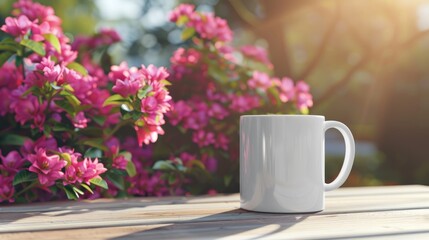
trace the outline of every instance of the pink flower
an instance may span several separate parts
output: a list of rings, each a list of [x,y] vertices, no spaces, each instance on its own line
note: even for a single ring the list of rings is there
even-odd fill
[[[127,166],[128,162],[126,158],[122,155],[119,155],[113,159],[112,167],[119,169],[125,170]]]
[[[214,133],[210,132],[206,132],[202,130],[197,130],[199,131],[194,132],[192,136],[192,138],[193,142],[198,144],[199,147],[203,147],[215,143],[215,140]]]
[[[0,165],[0,170],[3,170],[9,173],[17,173],[22,167],[25,161],[17,151],[13,151],[9,152],[6,156],[2,156],[1,151],[0,149],[0,158],[2,161],[2,163]]]
[[[253,89],[260,89],[265,91],[267,89],[273,85],[273,83],[268,75],[268,74],[262,72],[256,71],[254,71],[252,75],[252,78],[248,80],[248,86]]]
[[[10,203],[14,202],[13,195],[14,197],[15,190],[13,184],[13,182],[14,176],[6,176],[0,175],[0,202],[7,201]]]
[[[126,97],[127,97],[131,95],[136,95],[139,90],[143,87],[143,82],[140,80],[142,79],[128,78],[123,79],[125,80],[117,79],[115,84],[112,89],[114,91],[112,92],[119,93],[121,96]]]
[[[22,91],[24,89],[17,89],[12,92],[14,99],[11,104],[11,109],[15,114],[15,120],[19,122],[22,125],[29,121],[32,121],[31,127],[36,128],[43,129],[43,125],[45,121],[45,110],[47,106],[47,102],[39,103],[38,98],[32,95],[28,95],[25,99],[21,97]]]
[[[55,13],[52,7],[42,5],[39,3],[34,3],[30,0],[19,0],[18,2],[14,3],[14,7],[18,9],[15,15],[19,14],[20,15],[24,15],[28,17],[31,21],[35,21],[43,23],[46,22],[49,26],[51,32],[57,33],[61,31],[60,24],[61,26],[61,21],[59,17],[55,15]]]
[[[193,161],[191,160],[195,160],[197,159],[196,155],[186,152],[181,152],[183,153],[180,153],[179,157],[182,161],[183,165],[185,165],[186,166],[188,162]]]
[[[63,185],[73,184],[78,180],[77,173],[76,169],[74,165],[70,165],[68,166],[67,166],[65,171]]]
[[[19,86],[20,86],[23,81],[22,72],[21,74],[21,69],[17,68],[14,64],[10,62],[5,62],[0,68],[0,88],[5,87],[11,90],[15,89]],[[5,99],[5,97],[2,98]]]
[[[235,95],[231,95],[230,98],[231,98],[231,102],[230,109],[237,112],[242,113],[258,107],[260,106],[260,101],[259,97],[250,95],[241,95],[237,96]]]
[[[63,71],[62,67],[60,65],[56,65],[55,62],[51,61],[51,58],[49,57],[47,58],[42,58],[42,61],[38,64],[36,65],[36,69],[41,72],[42,72],[45,79],[49,81],[50,82],[54,82],[58,80]]]
[[[296,85],[295,89],[296,93],[296,105],[298,109],[302,111],[308,108],[313,106],[313,102],[312,95],[309,93],[310,89],[309,85],[302,81],[299,81]]]
[[[211,196],[215,196],[219,193],[214,189],[210,189],[207,191],[207,195]]]
[[[84,112],[80,112],[76,114],[76,116],[71,118],[73,125],[76,128],[80,128],[82,129],[87,127],[87,123],[91,120],[87,118],[86,118],[84,114]]]
[[[206,155],[208,154],[203,154],[202,159],[203,160],[201,160],[208,171],[213,173],[214,172],[217,170],[218,164],[218,160],[212,156]]]
[[[217,17],[212,13],[201,13],[199,14],[195,14],[191,15],[191,20],[187,24],[188,27],[193,27],[200,36],[201,38],[211,40],[219,41],[224,42],[228,42],[232,40],[232,32],[227,23],[224,19]]]
[[[84,160],[75,164],[74,165],[74,166],[76,170],[77,181],[81,183],[82,182],[86,182],[84,183],[89,184],[91,179],[96,178],[101,178],[99,175],[107,171],[107,170],[102,163],[99,163],[97,158],[93,161],[92,162],[90,158],[85,158]]]
[[[11,98],[10,91],[8,88],[2,87],[4,88],[0,88],[0,96],[2,96],[2,101],[0,101],[0,116],[4,116],[11,111],[10,106],[11,102]]]
[[[169,20],[172,22],[177,22],[178,19],[183,16],[189,18],[194,12],[194,10],[195,6],[191,4],[181,4],[173,10],[169,15]]]
[[[187,129],[191,129],[198,130],[204,127],[209,123],[208,108],[207,104],[203,102],[198,102],[194,104],[194,110],[189,116],[184,119],[184,122],[183,127]]]
[[[115,82],[118,79],[124,80],[126,78],[130,76],[129,68],[127,63],[122,61],[120,65],[115,65],[111,66],[110,71],[108,75],[111,80]]]
[[[295,96],[295,92],[294,83],[292,79],[285,77],[280,81],[278,81],[279,89],[280,87],[280,92],[279,96],[281,101],[285,103],[286,102],[293,100]]]
[[[104,46],[108,46],[120,41],[122,39],[121,38],[117,32],[113,29],[101,29],[98,33],[93,36],[89,37],[86,37],[80,36],[76,38],[72,45],[72,49],[75,50],[79,50],[79,48],[84,47],[91,49],[92,49]]]
[[[228,116],[229,114],[229,112],[221,105],[217,103],[213,103],[210,107],[209,112],[208,110],[208,115],[211,117],[221,120]]]
[[[54,137],[47,137],[43,135],[43,136],[38,139],[34,142],[31,140],[26,140],[20,150],[21,154],[25,157],[29,154],[34,153],[38,150],[36,149],[42,148],[48,150],[57,150],[57,143]]]
[[[60,170],[68,164],[65,160],[61,160],[58,155],[46,156],[46,149],[41,148],[37,150],[36,154],[31,154],[26,157],[32,164],[29,169],[30,171],[38,174],[38,178],[40,183],[45,186],[50,186],[54,184],[56,180],[61,179],[64,173]]]
[[[223,133],[219,133],[216,137],[216,139],[214,143],[214,145],[216,148],[220,148],[226,151],[227,149],[228,151],[228,145],[230,141],[228,137],[224,134]]]
[[[190,115],[192,111],[192,108],[186,104],[183,100],[181,100],[173,104],[173,107],[172,111],[168,112],[167,115],[169,118],[169,123],[174,126],[175,126],[182,120]]]
[[[140,71],[144,77],[144,79],[149,80],[149,82],[154,81],[158,81],[166,79],[169,75],[169,74],[165,68],[163,67],[158,68],[151,64],[147,67],[146,67],[143,65],[142,64],[141,69]]]
[[[144,142],[147,145],[151,143],[152,142],[153,143],[157,141],[159,133],[161,135],[165,134],[164,133],[164,130],[158,125],[151,125],[147,124],[142,127],[136,126],[134,127],[136,131],[137,135],[138,142],[139,146],[142,146]]]
[[[245,45],[240,48],[240,50],[244,56],[255,60],[265,64],[267,65],[267,67],[271,69],[273,66],[271,62],[268,57],[266,50],[264,48],[252,45]]]
[[[0,29],[5,32],[15,37],[21,37],[27,34],[27,33],[30,29],[33,23],[29,20],[27,16],[23,15],[22,15],[17,18],[7,17],[5,20],[5,25],[3,25]]]
[[[138,168],[138,172],[136,176],[132,178],[128,178],[131,185],[128,189],[128,193],[133,195],[146,196],[164,196],[169,194],[169,190],[166,186],[166,182],[162,177],[162,173],[158,172],[153,174],[149,174],[146,170]]]
[[[107,141],[105,143],[109,150],[109,155],[116,155],[118,154],[120,149],[120,145],[119,141],[116,137],[112,137]]]
[[[200,71],[205,67],[203,63],[201,63],[200,58],[201,60],[201,53],[195,49],[191,48],[189,49],[179,48],[172,54],[174,55],[170,58],[171,66],[171,73],[172,71],[174,77],[173,80],[176,80],[181,79],[184,75],[192,73],[192,67],[196,66],[199,62],[201,64],[198,68],[200,69]]]
[[[153,113],[158,111],[158,102],[156,98],[152,96],[148,96],[150,97],[143,98],[141,101],[141,111],[145,113]]]

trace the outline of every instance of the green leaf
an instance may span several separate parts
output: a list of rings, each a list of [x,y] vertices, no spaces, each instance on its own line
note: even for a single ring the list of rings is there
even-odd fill
[[[64,187],[63,188],[66,194],[68,199],[71,200],[75,200],[79,199],[79,195],[75,192],[72,187],[68,185]]]
[[[192,168],[196,167],[201,169],[205,169],[205,166],[201,161],[197,160],[192,160],[188,162],[187,165],[188,167],[192,167]]]
[[[175,168],[171,162],[172,161],[166,160],[162,160],[158,161],[154,164],[153,169],[158,170],[175,170]]]
[[[102,188],[107,189],[108,189],[108,186],[106,181],[101,178],[94,178],[90,180],[90,184],[91,183]]]
[[[187,21],[188,23],[189,18],[185,15],[181,15],[183,16],[180,16],[176,22],[177,26],[183,26]]]
[[[186,40],[192,37],[192,35],[193,37],[195,33],[195,29],[193,28],[185,28],[182,32],[181,38],[183,39],[181,40]]]
[[[230,185],[232,178],[232,176],[231,175],[228,175],[224,176],[224,185],[228,187]]]
[[[214,65],[210,65],[208,69],[208,74],[212,77],[219,82],[224,83],[226,83],[228,80],[228,76],[226,72],[226,71],[219,69],[218,66]]]
[[[175,183],[176,181],[176,176],[174,174],[170,174],[168,177],[168,183],[171,185]]]
[[[20,43],[21,45],[26,47],[38,54],[38,55],[45,56],[46,53],[44,47],[42,43],[34,41],[27,39],[22,39]]]
[[[27,170],[21,170],[16,174],[14,178],[13,183],[14,186],[21,183],[28,182],[32,182],[38,179],[37,174],[29,171]]]
[[[98,125],[103,126],[106,120],[106,117],[104,116],[93,116],[92,118]]]
[[[66,67],[70,69],[74,70],[79,73],[83,75],[83,76],[87,76],[88,74],[88,72],[85,67],[84,67],[80,64],[76,62],[72,62],[70,63],[69,63]]]
[[[71,103],[65,100],[54,100],[55,104],[59,107],[66,111],[66,112],[72,116],[75,116],[76,115],[76,111],[75,113],[73,106],[70,104]]]
[[[0,43],[0,51],[10,51],[15,53],[19,51],[17,50],[20,50],[20,46],[18,42],[11,38],[4,38]]]
[[[49,33],[42,35],[46,38],[44,39],[49,42],[55,49],[58,53],[61,53],[61,47],[59,39],[53,34]]]
[[[146,97],[149,92],[152,91],[153,87],[150,85],[145,86],[143,89],[141,89],[139,90],[137,95],[140,100]]]
[[[5,145],[18,146],[22,146],[26,140],[29,140],[29,138],[15,134],[11,133],[7,134],[0,136],[0,145]]]
[[[77,99],[77,97],[73,95],[67,95],[69,96],[65,96],[66,100],[76,109],[81,105],[81,103],[79,99]]]
[[[130,159],[127,163],[126,170],[128,174],[130,177],[134,177],[137,174],[135,165],[134,164]]]
[[[118,189],[122,190],[126,189],[124,187],[124,180],[122,176],[109,172],[107,175],[107,177]]]
[[[96,148],[90,148],[85,152],[84,157],[87,158],[101,158],[102,156],[102,151],[100,149]]]
[[[8,52],[16,53],[17,49],[17,48],[8,44],[4,44],[0,43],[0,51],[10,51]]]
[[[61,157],[62,158],[67,161],[67,165],[68,167],[71,163],[71,157],[69,153],[59,153],[59,154]]]
[[[0,67],[3,66],[4,63],[7,62],[10,57],[14,55],[14,52],[11,52],[8,51],[0,53]]]
[[[300,112],[304,115],[310,114],[309,113],[309,109],[306,107],[302,108],[301,107]]]
[[[65,124],[56,122],[52,128],[52,130],[58,132],[67,131],[71,130],[69,126]]]
[[[103,140],[101,139],[87,139],[82,141],[81,140],[81,145],[82,144],[92,147],[100,149],[104,151],[105,151],[109,150],[107,148],[104,144]]]
[[[103,107],[109,105],[118,105],[126,100],[122,97],[122,96],[118,94],[115,94],[111,96],[106,99],[103,104]]]
[[[75,194],[77,195],[81,194],[79,195],[84,195],[84,192],[76,187],[73,186],[72,188]]]
[[[164,79],[159,82],[166,86],[172,85],[172,83],[165,79]]]
[[[92,189],[86,184],[85,183],[81,183],[82,188],[83,187],[91,193],[93,194],[94,193]]]

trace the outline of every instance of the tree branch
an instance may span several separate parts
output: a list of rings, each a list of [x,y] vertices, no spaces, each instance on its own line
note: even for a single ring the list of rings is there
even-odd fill
[[[357,64],[350,68],[348,72],[343,76],[343,78],[334,84],[317,99],[314,102],[319,105],[333,96],[337,91],[341,90],[344,86],[350,82],[354,73],[362,67],[370,60],[372,55],[370,53],[366,53]]]
[[[251,11],[248,10],[241,0],[229,0],[230,3],[233,8],[239,16],[240,18],[253,27],[258,28],[261,26],[260,22]]]
[[[329,24],[328,28],[325,32],[321,42],[314,56],[303,72],[298,76],[298,80],[307,78],[308,76],[314,69],[320,61],[322,57],[330,38],[333,34],[338,21],[339,20],[340,12],[339,4],[336,2],[334,15],[330,23]]]
[[[402,49],[410,47],[413,43],[426,36],[429,35],[429,29],[423,31],[421,31],[416,34],[408,39],[398,46],[398,47]]]

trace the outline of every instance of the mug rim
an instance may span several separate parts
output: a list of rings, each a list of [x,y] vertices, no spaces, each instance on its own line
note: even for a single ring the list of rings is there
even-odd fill
[[[244,118],[271,118],[276,117],[274,118],[284,117],[301,118],[320,118],[325,119],[325,116],[321,115],[308,115],[290,114],[256,114],[254,115],[242,115],[239,117]]]

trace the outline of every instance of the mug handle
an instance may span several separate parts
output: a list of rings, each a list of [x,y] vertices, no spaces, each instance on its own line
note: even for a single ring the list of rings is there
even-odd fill
[[[355,155],[355,144],[353,136],[351,132],[348,127],[344,124],[340,122],[336,121],[325,121],[324,126],[324,133],[329,129],[334,128],[338,130],[342,135],[344,139],[345,143],[345,155],[342,167],[339,174],[335,180],[330,183],[324,183],[324,191],[330,191],[339,188],[346,180],[351,171]]]

